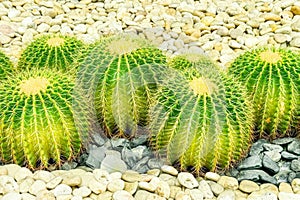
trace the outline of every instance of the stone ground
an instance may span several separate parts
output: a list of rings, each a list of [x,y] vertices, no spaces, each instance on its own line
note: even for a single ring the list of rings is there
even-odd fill
[[[219,63],[224,70],[236,56],[245,51],[255,47],[272,45],[278,47],[289,47],[299,51],[300,43],[300,2],[296,0],[275,1],[271,0],[251,1],[219,0],[211,1],[205,0],[197,1],[189,0],[185,1],[175,0],[150,0],[138,1],[118,0],[96,1],[86,0],[80,1],[60,0],[56,1],[26,0],[0,1],[0,48],[16,62],[22,50],[38,35],[46,33],[57,33],[74,35],[88,43],[98,40],[101,35],[113,34],[123,32],[131,32],[151,40],[170,56],[186,52],[205,53],[213,60]],[[180,172],[169,166],[163,166],[157,169],[150,169],[142,175],[131,171],[117,172],[109,172],[102,169],[86,169],[59,170],[51,172],[43,171],[32,172],[27,169],[14,165],[0,166],[0,195],[2,200],[33,199],[123,199],[200,199],[228,199],[287,200],[300,199],[300,181],[297,177],[297,171],[300,167],[298,157],[294,159],[293,168],[296,176],[289,180],[290,184],[283,182],[259,184],[248,180],[239,180],[235,178],[211,173],[207,173],[204,179],[195,177],[191,174],[184,172]],[[279,153],[282,158],[292,152],[283,150],[268,156],[274,161]],[[264,146],[257,147],[266,151],[273,151]]]

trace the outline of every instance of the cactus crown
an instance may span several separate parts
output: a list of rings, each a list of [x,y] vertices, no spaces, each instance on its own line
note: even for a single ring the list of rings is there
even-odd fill
[[[151,110],[151,119],[150,128],[152,135],[151,140],[151,144],[158,152],[161,156],[165,156],[170,163],[179,162],[182,169],[193,167],[196,173],[200,173],[202,166],[212,170],[229,167],[231,163],[235,162],[241,158],[248,148],[251,137],[251,126],[252,120],[250,102],[247,98],[244,89],[230,77],[221,72],[211,61],[200,55],[180,55],[171,60],[168,65],[173,68],[177,75],[175,79],[169,80],[158,93],[158,100]]]
[[[272,139],[285,136],[291,134],[292,130],[299,124],[300,118],[300,102],[298,101],[300,94],[300,81],[299,77],[300,71],[300,59],[299,55],[287,49],[270,47],[268,48],[259,48],[246,52],[238,57],[231,65],[229,69],[229,73],[233,74],[238,80],[246,85],[249,93],[254,102],[255,118],[255,127],[258,137],[264,137]]]
[[[69,36],[55,35],[42,35],[29,44],[24,50],[21,55],[18,62],[18,69],[30,69],[35,67],[42,68],[53,68],[61,70],[70,70],[73,65],[73,63],[77,60],[84,48],[84,44],[79,40],[74,37]]]
[[[33,69],[30,71],[25,70],[10,76],[0,84],[0,96],[1,100],[0,105],[0,151],[1,157],[4,162],[14,162],[21,165],[27,164],[29,168],[45,168],[50,167],[52,161],[56,165],[60,165],[63,159],[68,160],[79,153],[81,146],[81,139],[75,127],[71,105],[72,96],[71,94],[74,84],[74,76],[57,70],[49,69]]]

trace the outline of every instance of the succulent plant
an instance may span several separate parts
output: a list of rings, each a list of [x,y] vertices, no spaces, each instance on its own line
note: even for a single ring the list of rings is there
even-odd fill
[[[43,35],[37,38],[26,47],[22,53],[19,59],[18,64],[18,69],[30,69],[35,67],[42,68],[52,68],[59,69],[68,70],[72,67],[74,62],[76,61],[80,54],[80,53],[84,48],[84,44],[79,40],[74,37],[69,36],[55,35],[50,34],[48,35]]]
[[[289,135],[293,129],[300,123],[300,58],[299,54],[288,49],[271,47],[265,47],[248,51],[236,58],[229,68],[228,72],[232,74],[243,84],[247,87],[249,95],[253,100],[255,115],[255,129],[258,137],[266,137],[272,139]]]
[[[247,98],[245,89],[230,76],[220,71],[216,65],[202,55],[192,54],[185,54],[179,55],[170,60],[169,65],[172,69],[176,70],[177,75],[167,81],[161,88],[157,94],[157,102],[153,106],[151,110],[151,121],[149,127],[151,135],[150,143],[154,150],[156,150],[159,156],[166,158],[169,163],[173,164],[178,162],[182,170],[193,168],[196,173],[200,173],[202,169],[215,170],[228,168],[233,163],[239,160],[247,151],[251,141],[252,116],[250,100]]]
[[[6,79],[5,78],[6,76],[14,71],[13,65],[11,61],[9,59],[4,53],[0,51],[0,80]]]
[[[152,93],[156,87],[156,79],[159,75],[158,69],[160,64],[166,64],[166,58],[161,51],[140,37],[127,34],[118,35],[105,37],[98,42],[88,47],[86,51],[85,58],[79,62],[79,68],[77,83],[81,87],[76,87],[77,96],[86,96],[86,98],[82,97],[81,99],[85,99],[84,102],[88,102],[85,107],[90,108],[95,108],[95,113],[90,113],[90,115],[96,114],[100,125],[108,137],[125,137],[130,138],[137,134],[139,127],[145,126],[148,122],[148,115],[149,105],[151,101]]]
[[[46,168],[59,165],[65,160],[71,159],[79,153],[81,148],[81,138],[75,127],[72,108],[72,90],[74,86],[75,75],[71,75],[61,71],[52,69],[40,69],[36,68],[31,70],[24,70],[10,76],[0,84],[0,156],[2,161],[7,162],[13,162],[22,165],[26,165],[30,168]]]

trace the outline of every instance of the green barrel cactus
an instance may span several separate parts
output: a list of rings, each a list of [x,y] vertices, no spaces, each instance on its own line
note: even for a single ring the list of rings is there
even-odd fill
[[[39,168],[46,168],[54,166],[59,166],[63,161],[72,159],[80,152],[81,146],[81,138],[75,126],[73,117],[72,104],[72,90],[74,86],[75,75],[70,75],[58,70],[50,69],[40,69],[36,68],[29,71],[25,70],[12,75],[0,84],[0,157],[3,162],[11,162],[27,166],[32,169]]]
[[[299,125],[300,119],[300,58],[299,54],[287,49],[270,47],[268,48],[260,48],[248,51],[236,58],[229,68],[228,72],[232,74],[243,84],[247,87],[249,94],[253,100],[255,115],[255,128],[258,137],[266,137],[272,139],[285,136],[292,134],[292,130]]]
[[[6,79],[5,78],[6,76],[14,71],[14,68],[12,63],[9,59],[4,53],[0,51],[0,80]]]
[[[106,135],[110,137],[122,137],[133,138],[148,122],[148,112],[150,103],[152,98],[152,94],[156,88],[156,84],[160,76],[158,70],[162,64],[166,64],[166,57],[161,51],[140,37],[127,34],[104,37],[98,42],[88,47],[83,60],[79,61],[77,87],[76,88],[77,96],[81,96],[81,101],[88,102],[85,106],[87,108],[95,108],[94,113],[88,114],[91,116],[96,115],[99,123]]]
[[[84,48],[84,43],[74,37],[69,36],[55,35],[50,34],[48,35],[43,35],[39,37],[32,42],[25,48],[20,57],[18,63],[18,69],[30,69],[35,67],[42,68],[52,68],[59,69],[68,70],[72,67],[74,62],[77,60],[80,55],[80,53]]]
[[[220,71],[215,64],[201,55],[193,54],[179,55],[170,60],[169,65],[172,69],[176,70],[177,76],[170,76],[169,80],[163,85],[157,94],[157,101],[153,106],[151,110],[151,121],[149,127],[151,135],[150,143],[154,150],[171,164],[178,163],[183,171],[192,168],[197,173],[201,173],[202,169],[215,170],[228,168],[231,164],[237,161],[243,157],[247,151],[251,141],[252,116],[250,100],[247,98],[245,89],[230,76]]]

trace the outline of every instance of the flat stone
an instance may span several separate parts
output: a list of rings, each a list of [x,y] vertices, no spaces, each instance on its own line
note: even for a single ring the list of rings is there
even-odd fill
[[[271,192],[275,194],[278,194],[278,189],[276,185],[269,183],[264,183],[260,185],[260,190],[263,191]]]
[[[264,149],[268,151],[278,151],[279,152],[283,151],[283,148],[279,145],[266,143],[264,144],[263,145]]]
[[[147,164],[150,169],[160,169],[164,164],[164,162],[160,159],[156,158],[152,158],[148,160]]]
[[[187,188],[192,189],[199,186],[199,183],[198,182],[192,174],[185,172],[180,172],[177,177],[178,180],[181,185]]]
[[[73,193],[74,196],[87,197],[91,194],[92,191],[86,186],[81,186],[83,187],[76,188],[74,189],[72,193]]]
[[[279,182],[287,182],[288,180],[289,174],[293,171],[289,170],[282,170],[280,171],[276,174],[273,176],[277,181],[277,182],[281,183]]]
[[[296,194],[284,192],[279,192],[278,196],[279,200],[299,200],[300,198],[300,194]]]
[[[101,165],[100,169],[102,169],[108,171],[110,173],[117,171],[122,172],[126,171],[127,170],[127,166],[125,162],[118,156],[114,155],[107,155],[102,162]]]
[[[91,178],[90,180],[89,178],[88,186],[91,190],[93,193],[98,194],[102,193],[106,191],[108,182],[105,180],[101,180],[97,181],[96,179]]]
[[[33,174],[28,168],[22,167],[21,169],[16,172],[14,177],[16,181],[19,181],[26,178],[27,177],[32,177],[33,175]]]
[[[46,183],[44,181],[40,180],[36,180],[31,186],[29,189],[29,193],[35,195],[37,195],[38,192],[44,190],[46,190]]]
[[[140,160],[133,166],[132,170],[137,171],[139,173],[146,173],[149,169],[147,165],[147,163],[150,157],[148,156],[145,157]]]
[[[273,144],[281,145],[285,145],[290,143],[295,140],[293,139],[295,138],[286,137],[284,138],[279,138],[272,141]]]
[[[140,181],[142,177],[141,176],[140,174],[136,172],[131,170],[129,170],[125,171],[122,175],[122,179],[125,181],[129,182],[133,182]]]
[[[64,195],[68,195],[72,194],[72,188],[69,186],[65,184],[59,184],[53,191],[53,193],[55,196],[56,197]]]
[[[144,181],[139,182],[139,188],[146,190],[150,192],[153,192],[157,189],[158,185],[159,181],[160,183],[160,179],[156,177],[153,177],[149,183]]]
[[[217,183],[224,187],[224,189],[231,189],[235,190],[238,189],[238,180],[236,178],[227,176],[221,176],[221,177]]]
[[[120,191],[116,191],[113,195],[113,200],[134,200],[134,197],[129,192],[122,190]]]
[[[161,171],[163,172],[171,175],[176,176],[178,175],[178,173],[177,169],[176,169],[172,166],[164,165],[161,167]]]
[[[199,182],[199,186],[198,188],[201,192],[203,194],[203,198],[209,199],[214,197],[214,195],[209,184],[204,180],[203,180]]]
[[[220,184],[219,184],[213,181],[206,181],[209,185],[211,189],[211,190],[215,196],[217,196],[224,191],[223,185],[222,187]]]
[[[261,158],[257,155],[253,155],[255,156],[251,156],[242,161],[237,168],[238,170],[249,169],[257,169],[262,167],[262,162]]]
[[[300,160],[292,160],[291,163],[291,169],[296,172],[299,172],[300,170]]]
[[[6,194],[0,199],[3,200],[22,200],[22,198],[21,194],[20,194],[16,192],[10,192]]]
[[[20,188],[19,187],[17,183],[14,179],[14,178],[11,177],[6,175],[2,175],[0,179],[0,194],[3,194],[11,192],[16,191]]]
[[[249,155],[254,156],[259,155],[262,151],[263,153],[264,147],[263,149],[263,144],[268,143],[268,141],[264,139],[260,139],[252,145],[249,152]],[[258,43],[257,41],[256,45]],[[247,43],[246,46],[248,46]]]
[[[295,140],[289,144],[287,148],[287,151],[294,154],[299,155],[300,155],[300,142],[299,140]]]
[[[217,200],[233,200],[237,199],[235,197],[235,192],[232,190],[226,190],[222,192],[217,198]]]
[[[156,189],[155,192],[157,194],[160,196],[168,199],[170,196],[170,186],[168,185],[169,184],[163,181],[160,181],[158,184]]]
[[[242,180],[240,183],[239,188],[242,192],[249,193],[251,193],[255,191],[259,190],[259,185],[256,183],[252,181],[246,180]]]
[[[270,158],[275,162],[276,162],[280,161],[281,157],[280,151],[279,153],[277,150],[272,150],[274,151],[265,151],[264,154],[266,155]]]
[[[220,178],[221,176],[219,174],[212,172],[208,172],[205,174],[205,178],[209,180],[211,180],[217,182]]]
[[[285,182],[283,182],[279,184],[279,192],[292,193],[293,193],[293,191],[291,185]]]
[[[108,191],[105,192],[100,194],[99,194],[97,199],[102,200],[111,200],[113,195],[114,194]]]
[[[279,172],[280,169],[277,163],[272,160],[268,155],[264,155],[263,160],[262,158],[262,162],[263,168],[267,170],[270,174],[274,174],[278,172]]]
[[[138,182],[125,182],[125,185],[124,190],[128,192],[133,195],[137,190],[138,186]]]
[[[39,171],[34,172],[33,177],[35,180],[41,180],[45,182],[46,183],[47,183],[51,180],[55,178],[55,176],[51,173],[47,171],[41,170],[37,170]]]
[[[283,151],[281,154],[282,158],[289,160],[293,160],[298,158],[300,157],[296,155],[288,152],[287,151]]]
[[[35,181],[34,179],[30,177],[25,177],[27,178],[23,179],[19,182],[18,181],[19,187],[19,192],[24,193],[30,192],[29,191],[30,187],[32,186]]]
[[[269,175],[265,172],[261,170],[243,170],[242,172],[241,170],[237,177],[238,181],[246,180],[250,180],[256,182],[260,180],[264,182],[268,182],[270,183],[277,184],[277,182],[275,178]]]
[[[125,185],[124,181],[119,179],[115,179],[108,183],[107,187],[108,191],[113,192],[113,193],[117,191],[122,190],[124,189]]]
[[[66,174],[63,176],[63,180],[62,183],[67,185],[72,186],[70,187],[79,186],[81,183],[81,177],[77,175],[70,173],[71,174]]]
[[[46,185],[47,188],[49,189],[53,189],[60,184],[63,180],[63,178],[59,176],[57,177],[56,177],[49,181]]]

